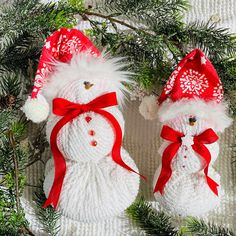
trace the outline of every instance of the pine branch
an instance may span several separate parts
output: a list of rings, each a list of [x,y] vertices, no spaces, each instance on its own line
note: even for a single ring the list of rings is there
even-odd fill
[[[208,236],[235,236],[235,234],[230,230],[226,228],[220,227],[222,226],[217,226],[214,224],[210,223],[206,223],[202,220],[199,220],[195,218],[191,217],[189,217],[186,222],[187,222],[187,232],[188,232],[195,236],[203,236],[201,235]]]
[[[154,25],[159,22],[160,23],[165,18],[173,19],[182,12],[188,9],[189,5],[188,1],[184,0],[168,0],[170,1],[162,0],[155,1],[149,0],[144,1],[140,0],[130,0],[132,1],[122,0],[117,1],[111,0],[106,0],[103,5],[101,9],[107,11],[112,15],[118,16],[123,18],[126,17],[130,20],[137,23],[138,22],[142,24]]]
[[[42,4],[39,0],[15,0],[12,5],[1,8],[0,19],[1,23],[0,28],[0,62],[2,69],[14,71],[17,69],[22,71],[22,73],[26,75],[29,58],[36,65],[45,39],[51,32],[59,28],[64,27],[72,28],[77,22],[74,11],[80,12],[83,6],[75,3],[72,7],[69,3],[71,0],[66,1],[62,0],[57,3]]]
[[[83,18],[89,20],[93,28],[92,36],[98,41],[97,44],[101,43],[102,47],[107,47],[112,53],[127,57],[130,64],[130,69],[136,73],[134,79],[138,81],[141,87],[149,91],[154,90],[165,82],[178,62],[186,55],[190,48],[198,47],[204,51],[212,62],[221,68],[221,77],[223,84],[226,88],[226,92],[234,89],[235,80],[236,76],[233,70],[228,71],[229,63],[222,65],[222,59],[230,57],[236,52],[236,45],[234,36],[228,33],[227,29],[219,29],[212,25],[197,22],[189,25],[184,24],[180,13],[180,9],[187,10],[186,1],[133,1],[121,0],[119,1],[106,1],[107,4],[97,9],[83,11],[81,14]],[[129,31],[119,32],[115,26],[119,24],[129,29]],[[105,20],[102,23],[91,20],[89,16],[96,16]],[[141,71],[144,66],[150,68],[147,76]],[[108,25],[115,29],[115,33],[108,32]],[[134,23],[132,16],[133,13],[138,17]],[[149,14],[137,14],[138,11],[145,11]],[[128,15],[128,21],[121,18],[125,15]],[[152,13],[156,8],[165,9]],[[236,106],[233,101],[231,104],[233,110]],[[160,20],[163,15],[164,19]]]
[[[186,225],[181,227],[180,225],[180,230],[175,229],[172,225],[172,219],[163,212],[158,212],[152,208],[151,204],[146,201],[142,198],[140,198],[133,203],[126,211],[129,218],[133,220],[140,228],[144,230],[147,235],[156,235],[160,236],[173,235],[177,235],[208,236],[235,236],[235,234],[230,230],[221,226],[217,226],[212,223],[205,223],[202,219],[198,220],[197,218],[191,217],[186,218]]]
[[[61,215],[59,212],[55,211],[53,207],[51,206],[50,206],[46,208],[42,208],[42,206],[46,200],[46,197],[43,190],[43,181],[41,181],[37,192],[35,192],[35,197],[34,201],[36,202],[37,210],[37,215],[40,222],[43,226],[43,231],[49,236],[57,236],[60,230],[60,225],[57,224],[61,216]]]
[[[214,63],[216,63],[226,56],[227,55],[228,57],[233,55],[236,51],[235,36],[231,35],[228,31],[228,29],[221,28],[217,28],[214,24],[205,23],[201,22],[196,22],[185,26],[185,28],[182,33],[185,35],[188,35],[188,42],[197,47],[198,47],[203,50]]]
[[[20,203],[20,197],[22,194],[25,183],[26,178],[24,174],[20,169],[20,168],[26,160],[28,155],[24,147],[21,146],[20,142],[24,134],[25,126],[18,122],[17,123],[17,118],[12,111],[4,111],[4,110],[0,112],[0,120],[7,118],[0,126],[0,144],[0,171],[2,175],[2,180],[0,184],[0,232],[4,232],[6,236],[7,235],[34,235],[28,228],[28,223],[25,218],[23,210]]]
[[[2,51],[6,48],[7,48],[13,44],[16,38],[17,39],[19,36],[20,35],[23,33],[21,31],[9,30],[9,31],[5,33],[4,37],[1,37],[0,42],[0,51]]]
[[[162,212],[158,212],[153,209],[152,209],[151,205],[142,198],[139,199],[135,201],[126,211],[128,215],[139,227],[145,231],[147,235],[157,235],[161,236],[172,235],[177,235],[177,230],[175,230],[171,223],[170,217],[166,215]]]
[[[117,19],[113,17],[110,15],[105,15],[101,13],[89,11],[87,10],[83,11],[80,15],[81,15],[83,19],[88,20],[90,19],[86,16],[96,16],[102,18],[111,22],[112,23],[117,23],[130,29],[136,31],[140,31],[150,35],[153,35],[153,33],[146,31],[144,31],[146,30],[139,27],[135,27],[135,26],[128,23],[122,20]]]
[[[19,107],[20,105],[21,107],[21,99],[19,99],[19,95],[24,91],[22,91],[20,75],[16,75],[15,73],[11,73],[7,72],[9,73],[4,73],[0,75],[0,108],[4,109],[9,109],[11,110]]]

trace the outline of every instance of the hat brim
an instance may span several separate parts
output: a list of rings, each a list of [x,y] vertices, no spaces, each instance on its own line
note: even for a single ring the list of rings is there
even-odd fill
[[[198,118],[202,118],[208,120],[215,127],[215,131],[219,132],[223,132],[225,128],[229,127],[231,124],[233,120],[227,115],[228,111],[228,106],[226,102],[217,103],[213,101],[205,101],[201,99],[187,99],[185,98],[178,101],[174,102],[170,100],[165,100],[167,101],[163,102],[159,109],[158,116],[160,121],[163,123],[175,118],[176,117],[182,115],[194,115],[198,117]]]

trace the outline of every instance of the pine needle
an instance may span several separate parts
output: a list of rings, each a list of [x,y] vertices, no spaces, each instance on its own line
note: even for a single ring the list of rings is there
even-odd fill
[[[53,207],[51,206],[50,206],[46,208],[42,208],[42,206],[46,200],[46,197],[43,190],[43,181],[40,181],[40,187],[39,187],[37,192],[35,192],[35,197],[34,199],[36,203],[37,209],[37,214],[39,221],[43,226],[43,228],[42,230],[49,236],[57,236],[60,230],[60,226],[61,225],[57,224],[61,216],[61,215],[59,212],[55,211]]]
[[[226,228],[219,226],[214,225],[216,224],[210,223],[206,223],[202,220],[199,220],[195,218],[191,217],[190,217],[186,220],[187,224],[187,232],[188,232],[195,236],[235,236],[235,234],[230,230]]]
[[[126,210],[126,211],[128,215],[139,227],[145,231],[147,235],[172,236],[177,235],[177,230],[173,227],[171,222],[171,218],[164,213],[162,212],[158,212],[152,208],[151,204],[150,204],[143,199],[145,198],[141,198],[137,200]]]

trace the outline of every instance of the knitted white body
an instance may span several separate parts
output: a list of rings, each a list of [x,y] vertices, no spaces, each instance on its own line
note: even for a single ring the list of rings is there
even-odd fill
[[[179,149],[171,164],[172,174],[164,189],[164,192],[161,196],[160,192],[156,192],[154,196],[161,206],[165,208],[171,212],[182,216],[186,216],[190,215],[195,216],[200,216],[214,208],[219,204],[221,192],[220,186],[218,188],[219,196],[213,193],[207,184],[205,174],[204,175],[205,162],[202,157],[195,152],[192,148],[182,145]],[[193,136],[200,134],[209,128],[215,128],[204,119],[198,119],[194,126],[189,126],[189,115],[181,115],[176,118],[170,120],[164,123],[172,128],[185,134],[187,133]],[[206,146],[211,154],[211,161],[209,167],[209,176],[220,185],[220,178],[219,174],[215,172],[212,166],[216,159],[219,153],[219,146],[217,142],[207,145]],[[164,140],[159,152],[161,156],[166,147],[171,143]],[[153,183],[154,187],[160,174],[161,165],[157,170],[154,177]]]
[[[111,153],[114,142],[114,130],[109,121],[99,114],[92,112],[87,112],[80,115],[64,126],[59,132],[57,142],[59,148],[66,160],[66,175],[63,184],[58,205],[58,209],[64,215],[76,220],[85,221],[95,221],[112,217],[118,215],[128,207],[135,199],[138,193],[139,185],[139,176],[125,169],[114,162],[112,158]],[[58,94],[58,97],[67,99],[67,100],[81,104],[86,103],[105,93],[111,92],[113,88],[101,83],[94,83],[94,87],[88,92],[84,87],[83,80],[75,80],[63,87]],[[47,197],[48,196],[54,179],[54,167],[49,159],[45,172],[44,190]],[[122,114],[117,106],[104,109],[109,112],[116,118],[120,125],[124,134],[124,120]],[[50,114],[47,124],[46,132],[49,140],[52,129],[61,117]],[[137,167],[127,152],[122,148],[121,155],[123,161],[133,169],[138,171]],[[90,117],[88,122],[85,117]],[[91,144],[96,140],[96,145]],[[91,135],[90,131],[93,131],[93,135]]]

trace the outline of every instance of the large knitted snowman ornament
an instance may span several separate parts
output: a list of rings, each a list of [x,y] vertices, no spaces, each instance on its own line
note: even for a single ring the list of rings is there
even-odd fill
[[[85,221],[96,221],[118,215],[128,207],[136,198],[139,187],[139,179],[138,170],[134,162],[125,149],[121,147],[124,130],[124,119],[118,105],[124,99],[122,82],[128,83],[128,73],[121,71],[123,66],[119,63],[119,59],[108,59],[102,56],[98,49],[79,30],[62,28],[55,32],[47,38],[40,60],[32,93],[23,108],[27,118],[35,122],[40,122],[46,119],[49,113],[46,129],[47,137],[49,141],[53,156],[53,160],[48,161],[45,172],[44,190],[47,197],[44,207],[52,205],[65,215],[76,220]]]
[[[159,106],[158,112],[159,118],[162,124],[161,137],[163,141],[158,153],[162,156],[162,164],[157,170],[154,177],[154,196],[161,206],[173,213],[178,215],[185,216],[189,215],[196,216],[200,216],[214,208],[219,204],[222,193],[220,186],[220,175],[214,170],[213,165],[219,154],[219,148],[217,132],[223,132],[225,128],[231,124],[231,120],[227,115],[227,105],[222,102],[223,96],[223,90],[222,85],[216,71],[211,63],[199,49],[195,49],[186,56],[179,64],[170,77],[163,91],[158,100]]]

